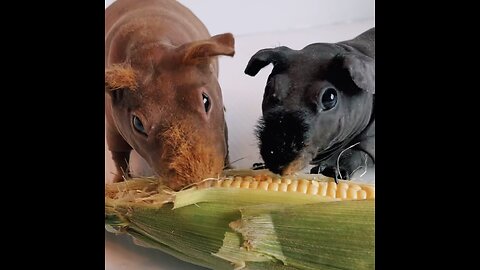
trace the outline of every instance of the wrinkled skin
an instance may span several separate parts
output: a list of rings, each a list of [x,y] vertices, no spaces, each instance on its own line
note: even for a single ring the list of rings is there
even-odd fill
[[[221,90],[217,80],[218,72],[216,56],[223,55],[234,56],[234,40],[232,35],[228,33],[211,37],[203,24],[187,9],[175,1],[159,0],[154,1],[118,0],[105,10],[105,76],[107,144],[117,169],[114,181],[120,181],[129,176],[128,163],[131,150],[136,150],[158,176],[168,180],[167,185],[175,190],[203,178],[217,176],[228,162],[227,128],[225,123],[223,102]]]
[[[283,174],[290,174],[298,171],[310,164],[316,165],[312,172],[345,179],[349,179],[354,172],[361,168],[374,166],[375,154],[375,126],[374,107],[375,85],[375,29],[373,28],[351,40],[333,44],[327,43],[310,44],[301,50],[293,50],[287,47],[281,47],[260,50],[251,58],[244,73],[254,77],[264,66],[272,63],[274,67],[268,79],[265,89],[262,106],[263,116],[259,123],[257,130],[261,155],[267,168],[276,173]]]

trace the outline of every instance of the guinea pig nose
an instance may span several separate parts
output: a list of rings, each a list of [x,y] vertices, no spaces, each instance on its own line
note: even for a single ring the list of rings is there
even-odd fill
[[[273,166],[269,167],[267,166],[268,169],[272,172],[276,174],[280,174],[281,175],[283,170],[283,166]]]
[[[274,93],[269,96],[268,100],[271,105],[279,105],[280,103],[280,97],[279,99],[278,94]]]
[[[262,103],[262,111],[264,112],[268,111],[273,110],[280,107],[281,105],[281,100],[275,97],[267,97],[266,99],[265,97]]]

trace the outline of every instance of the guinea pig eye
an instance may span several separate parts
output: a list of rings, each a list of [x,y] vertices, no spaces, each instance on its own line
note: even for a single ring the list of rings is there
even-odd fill
[[[337,103],[337,91],[333,88],[329,88],[325,90],[321,98],[321,106],[324,111],[329,110],[333,108]]]
[[[135,130],[144,135],[147,135],[144,128],[143,124],[140,119],[136,116],[134,115],[132,119],[134,128],[135,128]]]
[[[210,110],[211,104],[210,99],[208,95],[204,93],[202,93],[203,105],[204,103],[205,112],[208,112]]]

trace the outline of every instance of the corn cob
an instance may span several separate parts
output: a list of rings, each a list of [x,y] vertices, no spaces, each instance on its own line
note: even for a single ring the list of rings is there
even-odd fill
[[[218,179],[207,179],[193,186],[177,192],[166,190],[162,184],[152,179],[135,179],[106,186],[106,228],[114,232],[126,232],[146,246],[156,248],[189,262],[213,269],[374,269],[374,205],[375,191],[374,186],[343,181],[336,185],[332,179],[319,175],[301,175],[294,177],[280,177],[265,171],[247,171],[226,171],[224,176]]]
[[[330,196],[329,197],[343,200],[364,199],[374,199],[375,194],[374,187],[369,185],[361,185],[344,181],[341,181],[338,185],[334,182],[320,181],[304,179],[274,178],[264,175],[254,177],[249,176],[245,177],[239,176],[216,180],[206,180],[196,186],[200,189],[214,187],[235,188],[258,189],[269,191],[292,192],[298,192],[310,195]]]

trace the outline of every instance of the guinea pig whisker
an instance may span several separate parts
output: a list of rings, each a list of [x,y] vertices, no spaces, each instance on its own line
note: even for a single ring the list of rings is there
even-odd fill
[[[368,154],[366,153],[364,154],[365,160],[365,161],[364,165],[361,165],[354,170],[353,170],[351,174],[352,176],[356,173],[355,172],[363,168],[364,170],[364,172],[358,177],[360,178],[364,176],[367,172],[368,168],[367,161],[368,163]]]
[[[231,165],[246,158],[247,157],[242,157],[240,158],[239,158],[233,161],[228,163],[229,164],[225,164],[224,168],[227,168],[231,166],[229,165]]]
[[[361,142],[358,142],[354,144],[341,151],[338,157],[337,156],[336,169],[338,173],[338,174],[342,180],[342,175],[339,168],[339,161],[342,154],[346,151],[352,148],[360,143]]]
[[[353,176],[355,172],[363,168],[364,170],[364,171],[360,177],[362,177],[366,172],[366,168],[362,165],[358,167],[354,170],[353,171],[351,174]]]
[[[128,180],[126,178],[127,172],[122,168],[120,168],[122,172],[122,177],[124,181]],[[127,169],[129,165],[128,162],[128,161],[126,161],[127,163]],[[128,172],[128,169],[127,170]]]
[[[362,177],[367,173],[367,166],[368,168],[367,163],[368,159],[368,155],[369,154],[365,153],[365,162],[364,166],[365,168],[364,172],[359,176]]]
[[[180,189],[180,191],[186,190],[187,189],[193,186],[202,184],[203,183],[207,181],[215,180],[219,180],[220,178],[219,174],[216,178],[214,177],[210,177],[203,179],[202,180],[198,182],[192,183]]]

